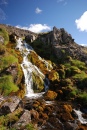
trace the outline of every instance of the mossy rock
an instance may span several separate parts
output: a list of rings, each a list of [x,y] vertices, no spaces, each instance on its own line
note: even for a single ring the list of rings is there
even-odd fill
[[[43,78],[41,78],[38,74],[37,76],[34,72],[32,75],[33,81],[33,88],[34,92],[41,92],[44,88],[44,83]]]
[[[5,126],[3,127],[8,127],[10,122],[11,123],[15,122],[13,123],[17,122],[23,111],[23,109],[21,108],[19,108],[14,111],[15,112],[10,113],[5,116],[1,116],[0,119],[0,125]],[[6,130],[6,129],[5,128],[5,130]]]
[[[81,104],[85,105],[83,106],[87,105],[87,92],[81,92],[78,96],[78,101],[82,103]]]
[[[51,81],[55,81],[55,80],[59,81],[59,75],[57,71],[53,70],[49,72],[49,76],[48,77]]]
[[[33,51],[31,51],[31,52],[28,56],[29,61],[33,63],[32,64],[36,65],[41,71],[42,72],[45,74],[50,70],[48,69],[52,69],[51,65],[51,61],[47,62],[49,61],[45,61],[45,60],[40,58],[38,55],[36,55],[38,54]],[[48,62],[48,65],[45,63]]]
[[[53,100],[57,98],[57,93],[53,91],[51,91],[50,90],[46,93],[45,94],[44,96],[46,100]]]
[[[67,78],[65,79],[61,79],[60,81],[60,85],[63,86],[73,85],[73,81],[71,79]]]

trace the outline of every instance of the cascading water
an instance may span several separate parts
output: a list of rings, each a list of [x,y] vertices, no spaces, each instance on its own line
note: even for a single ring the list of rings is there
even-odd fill
[[[87,119],[84,119],[82,116],[82,112],[79,110],[75,110],[74,108],[74,110],[78,116],[78,120],[83,124],[87,124]]]
[[[38,75],[39,75],[42,80],[45,78],[44,74],[34,65],[30,62],[29,63],[27,56],[31,53],[29,52],[33,51],[33,48],[30,46],[24,41],[22,43],[22,39],[20,38],[18,39],[17,40],[17,44],[16,48],[20,50],[20,51],[23,56],[23,61],[21,65],[22,68],[24,73],[25,78],[26,92],[26,96],[32,98],[34,98],[42,96],[44,92],[40,93],[34,93],[33,89],[33,85],[32,72],[34,72]]]

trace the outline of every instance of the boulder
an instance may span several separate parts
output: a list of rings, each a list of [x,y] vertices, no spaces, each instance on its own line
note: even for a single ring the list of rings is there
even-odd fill
[[[35,35],[30,34],[26,36],[25,35],[25,40],[27,43],[32,42],[36,39]]]
[[[31,116],[30,111],[26,110],[24,110],[24,112],[18,121],[19,122],[17,122],[12,126],[15,128],[18,130],[19,130],[27,125],[31,122]]]
[[[18,107],[20,100],[17,96],[12,96],[14,97],[9,97],[3,100],[1,103],[0,115],[5,115],[12,112]]]
[[[13,34],[9,35],[9,41],[13,42],[11,43],[16,43],[16,39],[17,35],[15,33],[11,33]]]

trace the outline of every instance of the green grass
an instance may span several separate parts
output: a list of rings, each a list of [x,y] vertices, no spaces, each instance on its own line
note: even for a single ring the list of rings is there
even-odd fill
[[[19,88],[14,84],[13,79],[11,75],[5,75],[2,77],[0,77],[0,93],[6,96],[7,94],[8,96],[11,92],[15,92],[18,91]]]
[[[79,94],[79,98],[82,103],[83,101],[83,104],[87,104],[87,92],[81,92],[83,93]]]
[[[82,70],[80,74],[75,74],[73,77],[73,79],[76,79],[81,81],[86,78],[87,78],[87,74],[83,71]]]
[[[6,46],[7,42],[8,44],[9,38],[7,31],[3,28],[0,28],[0,34],[4,39],[4,43]]]
[[[0,69],[1,71],[6,68],[10,66],[11,64],[18,63],[18,59],[14,56],[10,54],[4,56],[2,56],[0,62]]]
[[[79,90],[75,87],[72,87],[72,90],[69,94],[70,97],[75,97],[78,93],[79,95]]]
[[[85,62],[84,62],[77,60],[71,60],[71,65],[73,65],[77,67],[82,70],[83,70],[87,69],[86,66]]]

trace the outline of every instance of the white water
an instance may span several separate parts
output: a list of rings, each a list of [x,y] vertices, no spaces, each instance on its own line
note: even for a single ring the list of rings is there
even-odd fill
[[[48,71],[51,71],[53,68],[51,64],[45,60],[43,59],[39,56],[38,55],[39,60],[40,60],[45,64]]]
[[[29,63],[27,56],[31,53],[29,52],[33,51],[33,48],[26,43],[25,40],[22,44],[22,40],[20,37],[17,41],[17,45],[16,48],[20,50],[20,51],[23,56],[23,61],[21,65],[22,68],[24,73],[25,79],[26,91],[26,95],[24,95],[30,98],[34,98],[41,97],[44,93],[45,92],[39,93],[34,93],[33,88],[32,71],[33,72],[40,76],[41,79],[45,78],[44,74],[34,65],[30,62]]]
[[[75,110],[74,108],[75,113],[78,115],[78,120],[83,124],[87,124],[87,119],[84,119],[82,116],[83,113],[79,110]]]

